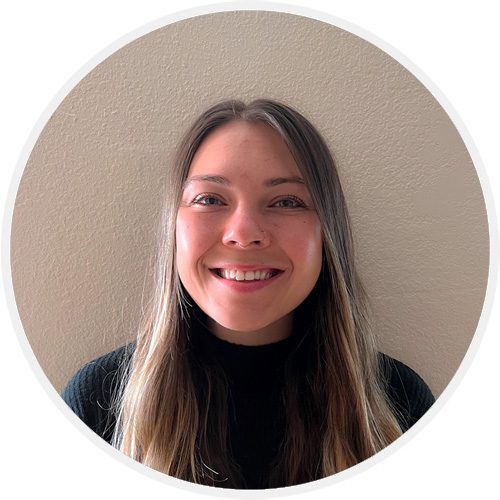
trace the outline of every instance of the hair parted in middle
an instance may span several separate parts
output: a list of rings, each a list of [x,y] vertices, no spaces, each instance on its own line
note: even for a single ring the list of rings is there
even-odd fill
[[[326,477],[350,467],[372,456],[400,436],[402,432],[386,394],[378,355],[370,322],[367,299],[356,271],[352,236],[346,203],[336,167],[326,143],[318,132],[304,116],[289,106],[273,100],[259,99],[247,105],[238,100],[227,100],[213,106],[199,116],[182,140],[175,161],[167,173],[167,188],[161,222],[155,273],[155,289],[139,330],[133,356],[117,400],[117,422],[113,442],[121,451],[147,466],[175,477],[200,484],[232,488],[245,488],[243,476],[231,456],[228,430],[228,383],[221,368],[205,359],[207,354],[197,348],[194,334],[203,315],[182,285],[176,269],[175,224],[184,184],[196,151],[212,131],[232,121],[266,124],[279,133],[293,156],[312,198],[322,229],[322,270],[314,289],[294,313],[294,335],[298,338],[285,366],[285,384],[283,395],[286,412],[286,429],[280,455],[276,458],[268,479],[268,487],[290,486]]]

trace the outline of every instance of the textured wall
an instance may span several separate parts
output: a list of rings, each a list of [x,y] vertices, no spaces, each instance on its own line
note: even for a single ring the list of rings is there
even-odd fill
[[[149,283],[148,262],[154,250],[154,235],[165,170],[180,134],[197,114],[218,99],[270,97],[286,101],[309,117],[324,135],[337,160],[353,222],[359,269],[373,303],[375,323],[382,349],[418,370],[437,395],[443,390],[460,364],[476,327],[482,307],[488,272],[488,226],[480,185],[468,152],[450,119],[430,93],[397,62],[376,47],[349,33],[321,22],[290,14],[244,11],[201,16],[159,29],[123,47],[88,74],[71,92],[49,120],[31,154],[18,190],[12,228],[12,266],[15,294],[21,319],[37,359],[58,391],[82,363],[133,338],[139,317],[143,292],[146,297]]]

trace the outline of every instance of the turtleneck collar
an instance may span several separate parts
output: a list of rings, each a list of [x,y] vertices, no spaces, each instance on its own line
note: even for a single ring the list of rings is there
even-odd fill
[[[293,345],[293,334],[283,340],[273,343],[254,346],[237,344],[218,338],[206,328],[202,328],[198,333],[203,348],[208,350],[219,363],[225,372],[230,384],[241,389],[252,391],[258,391],[280,381],[284,366]]]

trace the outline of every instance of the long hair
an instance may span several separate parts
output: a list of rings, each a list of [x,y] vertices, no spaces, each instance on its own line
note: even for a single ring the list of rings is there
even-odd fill
[[[294,313],[294,329],[299,332],[299,338],[285,365],[285,383],[282,394],[286,413],[286,427],[279,455],[270,468],[267,487],[290,486],[326,477],[359,463],[381,450],[402,434],[387,397],[369,318],[367,300],[355,269],[353,242],[346,204],[335,164],[324,140],[308,120],[292,108],[276,101],[260,99],[247,104],[236,100],[224,101],[210,108],[195,121],[182,140],[175,161],[169,170],[156,264],[155,289],[139,330],[133,355],[117,401],[118,413],[113,444],[130,457],[154,469],[187,481],[215,486],[237,488],[245,487],[242,473],[233,459],[228,432],[228,383],[222,370],[198,349],[193,334],[199,322],[199,311],[183,287],[175,266],[175,222],[184,184],[194,156],[201,143],[215,128],[235,120],[267,124],[280,134],[294,158],[312,197],[322,228],[323,253],[320,277],[311,293]]]

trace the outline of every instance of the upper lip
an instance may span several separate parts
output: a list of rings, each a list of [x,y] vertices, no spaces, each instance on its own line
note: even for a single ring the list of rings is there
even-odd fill
[[[219,265],[210,266],[210,269],[220,269],[235,270],[246,271],[269,270],[274,270],[283,271],[283,269],[279,267],[271,265],[263,264],[258,265],[242,264],[217,264]]]

